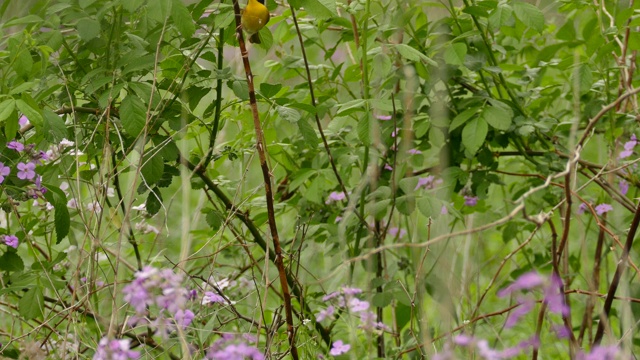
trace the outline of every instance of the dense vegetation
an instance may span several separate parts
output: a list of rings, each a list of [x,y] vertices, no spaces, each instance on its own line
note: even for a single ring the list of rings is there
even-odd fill
[[[314,359],[318,358],[551,359],[625,359],[640,350],[637,233],[640,216],[638,198],[638,59],[640,18],[636,1],[478,1],[312,0],[266,1],[272,16],[257,45],[244,40],[237,0],[27,0],[0,2],[0,87],[0,358],[23,359]]]

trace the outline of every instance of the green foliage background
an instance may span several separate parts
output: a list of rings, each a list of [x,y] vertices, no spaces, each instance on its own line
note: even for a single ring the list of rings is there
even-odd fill
[[[68,138],[75,143],[56,161],[37,167],[48,192],[38,206],[28,199],[28,184],[12,175],[2,184],[3,233],[18,235],[20,247],[0,249],[0,355],[11,358],[45,352],[48,358],[91,358],[100,338],[107,335],[134,339],[146,358],[184,358],[186,342],[198,359],[221,332],[253,332],[265,354],[278,359],[290,351],[268,217],[276,219],[292,301],[296,339],[302,359],[327,354],[334,339],[352,342],[351,358],[426,358],[442,350],[454,334],[462,332],[489,339],[492,346],[503,349],[538,333],[544,358],[566,358],[592,346],[603,307],[637,204],[637,156],[618,157],[638,125],[636,54],[640,46],[638,3],[629,1],[488,1],[436,2],[391,0],[267,2],[273,18],[261,34],[263,45],[248,45],[275,204],[273,214],[267,208],[246,75],[231,1],[129,0],[41,0],[3,3],[0,51],[0,156],[5,164],[19,161],[5,143],[15,139],[44,151]],[[246,285],[234,290],[234,309],[196,306],[194,327],[165,341],[122,326],[130,310],[119,293],[142,266],[169,267],[185,275],[189,287],[198,290],[209,277],[234,279]],[[508,307],[517,299],[498,299],[495,292],[531,270],[563,277],[574,339],[559,341],[550,326],[564,321],[540,305],[513,329],[503,329]],[[332,324],[315,322],[315,314],[325,307],[322,297],[346,284],[361,288],[390,332],[366,336],[347,315]],[[634,246],[610,315],[604,342],[617,344],[628,353],[637,353],[637,253]],[[607,202],[614,210],[598,214],[594,207]],[[329,194],[342,192],[346,199],[331,202]],[[434,186],[419,186],[426,176],[433,176]],[[625,195],[618,186],[622,179],[631,186]],[[24,114],[32,124],[20,127],[18,120]],[[87,210],[89,203],[99,203],[101,212]],[[469,206],[464,197],[478,197],[477,205]],[[591,205],[583,215],[577,209],[582,202]],[[78,200],[79,209],[67,208],[70,199]],[[462,351],[460,357],[480,356]]]

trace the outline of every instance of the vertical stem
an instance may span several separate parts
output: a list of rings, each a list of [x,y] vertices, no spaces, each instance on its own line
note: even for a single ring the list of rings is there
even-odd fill
[[[234,0],[233,3],[235,15],[236,31],[248,85],[249,93],[250,105],[253,117],[256,140],[256,146],[259,156],[264,184],[268,218],[268,223],[274,247],[275,259],[275,263],[279,274],[279,278],[283,296],[287,327],[287,334],[292,358],[295,360],[299,359],[295,339],[295,335],[291,302],[291,296],[287,281],[287,276],[283,261],[283,257],[276,223],[270,171],[267,161],[266,155],[267,151],[264,140],[264,133],[260,122],[252,73],[242,32],[240,7],[238,1]]]
[[[603,312],[595,335],[593,345],[599,345],[603,337],[605,328],[608,322],[608,319],[614,298],[623,272],[626,267],[631,247],[640,222],[640,203],[637,207],[634,217],[629,230],[621,258],[618,263],[612,282],[611,282],[603,308]]]

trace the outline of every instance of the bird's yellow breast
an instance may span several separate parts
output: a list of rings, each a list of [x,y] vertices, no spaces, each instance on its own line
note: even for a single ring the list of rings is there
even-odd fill
[[[261,4],[256,0],[250,0],[242,13],[242,26],[245,31],[250,35],[254,34],[258,32],[268,23],[270,16],[269,12],[265,5]]]

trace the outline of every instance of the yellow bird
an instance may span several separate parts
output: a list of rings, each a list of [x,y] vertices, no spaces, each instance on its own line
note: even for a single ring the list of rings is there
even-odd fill
[[[249,42],[259,44],[261,41],[258,32],[269,22],[270,14],[266,6],[263,4],[264,0],[259,1],[257,0],[248,0],[248,4],[242,12],[242,27],[249,36]]]

